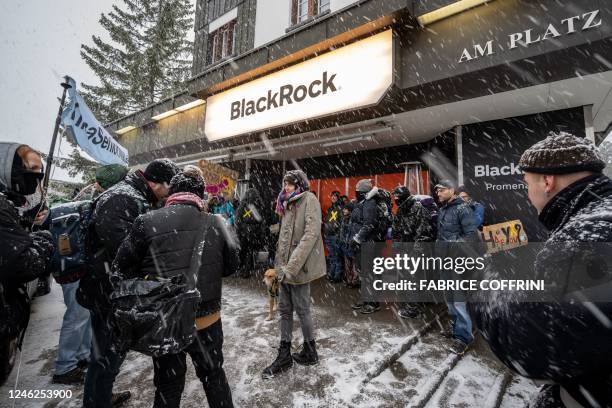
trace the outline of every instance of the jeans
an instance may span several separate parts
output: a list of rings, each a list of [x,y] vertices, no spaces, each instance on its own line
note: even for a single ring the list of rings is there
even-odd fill
[[[340,256],[340,251],[337,236],[335,235],[330,235],[325,237],[325,244],[328,251],[328,260],[329,264],[328,269],[328,276],[331,280],[335,281],[339,281],[342,279],[343,271],[342,259]]]
[[[466,308],[466,302],[457,302],[450,300],[452,301],[447,302],[448,309],[452,320],[454,337],[460,340],[466,344],[469,344],[473,340],[472,331],[472,322]]]
[[[297,314],[301,325],[304,343],[314,340],[314,333],[311,309],[310,283],[299,285],[293,285],[282,283],[280,288],[279,303],[281,337],[281,341],[292,342],[293,320],[293,315],[294,309]]]
[[[223,356],[222,352],[223,338],[222,324],[219,320],[210,326],[197,332],[197,337],[191,345],[179,353],[153,358],[155,393],[154,408],[179,407],[181,398],[185,383],[186,363],[186,355],[189,354],[195,367],[196,374],[202,383],[207,399],[209,408],[233,408],[231,393],[223,367]]]
[[[109,325],[109,312],[103,312],[96,310],[91,310],[91,321],[93,336],[92,342],[91,359],[85,380],[83,408],[112,408],[111,402],[113,385],[115,379],[125,358],[125,354],[119,354],[114,351],[112,347],[112,334]]]
[[[77,303],[75,297],[76,291],[79,285],[79,281],[61,285],[63,293],[64,302],[66,306],[59,339],[58,354],[55,364],[55,374],[60,375],[64,374],[76,368],[78,360],[89,360],[92,337],[90,319],[90,312]]]

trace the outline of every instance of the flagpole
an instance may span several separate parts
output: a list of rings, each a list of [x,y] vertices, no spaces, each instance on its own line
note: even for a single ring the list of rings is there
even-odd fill
[[[49,154],[47,160],[47,166],[44,178],[43,185],[43,191],[46,191],[48,186],[52,164],[53,164],[54,152],[60,125],[61,121],[61,118],[64,106],[66,94],[67,90],[72,87],[68,82],[68,78],[66,75],[64,78],[65,82],[60,84],[63,88],[63,93],[61,98],[59,110],[56,118],[55,127],[53,133]]]

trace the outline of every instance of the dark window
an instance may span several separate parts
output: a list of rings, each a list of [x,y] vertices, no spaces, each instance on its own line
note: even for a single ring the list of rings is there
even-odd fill
[[[320,14],[327,12],[330,8],[330,0],[291,0],[292,7],[291,20],[291,24],[294,25],[301,23]]]
[[[212,64],[228,57],[234,54],[235,46],[235,34],[234,36],[236,20],[233,20],[208,34],[208,47],[207,64]]]

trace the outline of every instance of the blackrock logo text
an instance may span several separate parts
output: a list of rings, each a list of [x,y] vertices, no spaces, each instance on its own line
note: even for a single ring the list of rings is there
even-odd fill
[[[242,100],[231,102],[231,109],[230,120],[234,120],[240,118],[284,106],[304,101],[307,97],[313,99],[325,94],[336,92],[338,89],[334,81],[337,74],[330,75],[326,71],[322,73],[322,78],[314,80],[308,84],[303,84],[296,86],[289,84],[283,85],[277,90],[268,90],[267,95],[261,97],[255,100]]]

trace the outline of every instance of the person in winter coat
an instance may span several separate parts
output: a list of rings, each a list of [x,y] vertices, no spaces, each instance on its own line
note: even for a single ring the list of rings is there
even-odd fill
[[[283,179],[284,188],[278,196],[276,210],[281,216],[281,225],[275,261],[275,267],[280,285],[279,305],[281,338],[278,356],[271,365],[265,368],[262,374],[263,378],[271,378],[292,366],[294,361],[302,365],[312,365],[318,363],[311,309],[310,283],[326,274],[324,249],[321,234],[321,222],[322,216],[319,201],[309,190],[309,183],[306,174],[300,170],[291,170],[286,173]],[[290,354],[294,310],[299,318],[303,336],[303,347],[300,353]]]
[[[59,339],[57,358],[55,362],[55,369],[52,381],[58,384],[80,384],[84,382],[86,369],[89,364],[91,348],[91,317],[89,311],[77,303],[76,292],[79,286],[79,280],[86,271],[86,267],[78,266],[62,270],[61,276],[55,276],[56,281],[61,285],[64,303],[66,307],[62,321]],[[96,190],[101,193],[124,179],[128,171],[127,167],[117,164],[112,164],[99,167],[96,171]],[[51,208],[50,217],[55,218],[55,213],[60,210],[63,206]],[[63,205],[76,205],[80,202]]]
[[[359,287],[359,276],[355,260],[355,255],[350,246],[350,242],[352,237],[350,231],[350,219],[353,208],[353,204],[350,203],[342,208],[342,220],[339,237],[339,247],[340,255],[343,259],[345,285],[349,288],[354,288]]]
[[[263,248],[267,241],[267,230],[264,215],[264,205],[258,191],[254,188],[250,188],[245,193],[236,212],[235,217],[236,230],[240,243],[240,258],[241,262],[240,271],[240,275],[245,278],[249,277],[253,271],[254,267],[254,257],[257,251]]]
[[[431,242],[435,240],[433,233],[430,214],[410,192],[406,186],[398,186],[393,192],[397,207],[397,211],[393,218],[392,227],[392,238],[394,243],[408,243]],[[416,318],[421,315],[421,311],[417,303],[400,303],[398,309],[398,315],[403,318]],[[420,252],[423,250],[415,246],[416,250]]]
[[[450,180],[443,180],[434,187],[442,205],[439,210],[438,221],[437,241],[442,248],[446,248],[444,242],[472,242],[478,240],[478,232],[475,218],[473,212],[467,203],[455,194],[455,185]],[[452,323],[452,332],[445,334],[453,339],[450,347],[450,351],[459,355],[464,354],[473,339],[472,330],[472,323],[466,307],[466,301],[455,301],[453,293],[448,292],[447,304]],[[445,253],[437,255],[442,256],[449,255]]]
[[[337,190],[331,193],[331,204],[327,211],[324,226],[325,247],[327,247],[328,255],[328,267],[327,276],[328,280],[334,283],[341,282],[343,273],[343,259],[339,256],[338,237],[341,221],[342,202],[340,200],[340,194]]]
[[[223,367],[223,336],[221,316],[222,277],[235,273],[237,266],[238,250],[224,221],[219,217],[206,213],[204,200],[205,184],[200,168],[188,165],[183,171],[172,178],[169,187],[169,195],[164,208],[141,215],[134,221],[131,231],[119,248],[112,268],[123,278],[143,277],[148,275],[167,278],[183,275],[186,279],[190,279],[189,272],[193,251],[198,250],[199,231],[204,228],[204,240],[200,266],[197,278],[197,286],[201,299],[196,315],[197,339],[179,354],[169,354],[153,358],[155,393],[154,407],[179,407],[185,381],[187,353],[191,357],[196,373],[202,383],[210,408],[233,407],[231,392]]]
[[[378,192],[378,188],[374,187],[371,179],[362,179],[357,182],[356,187],[356,192],[357,202],[351,214],[350,225],[350,229],[351,237],[349,245],[354,254],[358,272],[360,275],[362,270],[361,263],[361,244],[368,242],[385,242],[386,231],[381,231],[379,227],[378,210],[378,206],[376,199]],[[357,302],[351,306],[353,310],[357,310],[364,314],[370,314],[380,310],[380,306],[378,302]]]
[[[12,368],[12,356],[14,345],[19,343],[20,335],[24,333],[29,320],[30,310],[30,299],[26,289],[26,283],[45,275],[54,247],[51,234],[47,231],[40,231],[29,233],[20,225],[20,213],[28,204],[39,205],[41,196],[36,193],[44,176],[41,155],[28,146],[17,143],[1,142],[0,147],[0,386],[4,383]]]
[[[149,164],[144,171],[138,170],[127,175],[125,179],[109,189],[95,199],[88,234],[91,258],[87,273],[81,278],[77,294],[77,301],[91,311],[92,345],[91,360],[85,381],[83,406],[100,408],[115,405],[130,397],[129,391],[112,395],[113,384],[125,356],[115,352],[112,347],[112,339],[109,321],[111,312],[109,296],[112,291],[109,272],[112,263],[122,242],[129,232],[135,219],[140,215],[149,211],[151,207],[167,197],[169,183],[174,175],[178,173],[178,167],[168,159],[156,159]]]
[[[485,209],[483,205],[479,202],[474,200],[464,186],[459,187],[457,192],[460,197],[470,206],[473,211],[476,221],[478,229],[481,230],[484,223]]]
[[[593,300],[588,290],[569,289],[572,298],[561,292],[557,302],[522,302],[516,299],[505,301],[490,298],[490,292],[478,292],[477,303],[470,303],[470,311],[476,324],[496,356],[512,370],[524,376],[547,383],[529,406],[538,408],[547,407],[607,407],[612,406],[612,303]],[[612,241],[612,180],[602,174],[605,164],[595,146],[589,140],[566,133],[550,135],[525,151],[519,162],[528,190],[529,199],[538,212],[540,221],[551,233],[535,259],[535,275],[550,283],[568,281],[571,275],[585,266],[587,273],[602,266],[601,258],[594,263],[589,256],[590,249]]]

